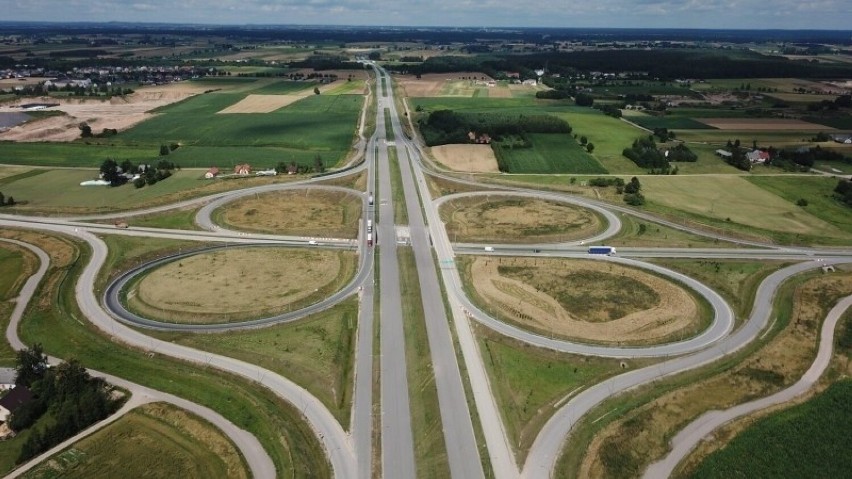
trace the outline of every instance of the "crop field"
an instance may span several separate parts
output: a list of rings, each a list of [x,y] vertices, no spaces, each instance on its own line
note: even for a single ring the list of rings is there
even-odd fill
[[[657,116],[640,113],[636,114],[625,115],[626,119],[643,127],[652,130],[656,128],[666,128],[670,130],[677,129],[711,129],[715,127],[688,117],[676,116]]]
[[[720,130],[751,131],[789,131],[823,130],[830,129],[823,125],[815,124],[800,120],[790,119],[774,119],[768,118],[758,119],[736,118],[702,118],[701,122],[709,126]]]
[[[353,387],[355,335],[358,321],[358,303],[356,299],[350,298],[333,307],[290,324],[273,325],[269,327],[216,334],[166,333],[155,333],[157,337],[183,345],[239,359],[276,372],[292,380],[312,393],[326,405],[346,429],[349,422]]]
[[[480,196],[453,200],[443,205],[440,212],[442,220],[446,223],[447,234],[455,242],[487,242],[496,241],[512,243],[531,243],[565,241],[588,237],[603,230],[604,226],[602,218],[592,211],[572,205],[529,198],[512,198],[498,197],[494,199]]]
[[[220,224],[228,228],[257,232],[287,235],[341,238],[355,238],[358,232],[362,206],[362,201],[353,195],[334,191],[312,190],[284,191],[242,198],[226,205],[214,212],[214,216]]]
[[[795,234],[818,236],[844,237],[849,234],[838,227],[816,216],[807,209],[800,207],[789,201],[758,186],[741,176],[716,176],[700,177],[672,176],[649,176],[642,179],[643,190],[650,206],[660,206],[667,210],[676,210],[765,230]]]
[[[762,419],[736,437],[722,449],[712,454],[691,473],[690,477],[700,479],[739,477],[760,478],[791,477],[846,477],[852,469],[852,457],[848,449],[848,435],[852,425],[852,380],[846,379],[832,385],[824,392],[812,400]]]
[[[598,261],[530,258],[508,258],[467,257],[459,262],[463,277],[474,293],[473,297],[491,313],[543,335],[611,344],[643,344],[654,343],[677,334],[688,336],[697,332],[705,314],[692,294],[683,287],[640,270],[612,264],[601,265]]]
[[[354,255],[349,252],[276,248],[236,248],[203,253],[171,262],[149,271],[131,285],[125,293],[128,307],[144,316],[171,322],[190,323],[224,322],[260,317],[299,308],[316,302],[339,289],[351,279],[356,268]],[[181,295],[174,295],[175,291],[181,291]]]
[[[728,140],[740,139],[742,143],[748,146],[755,140],[759,146],[793,146],[809,143],[819,129],[807,131],[781,130],[712,130],[678,130],[677,135],[678,139],[688,142],[704,142],[714,145],[725,145]]]
[[[213,477],[245,478],[249,476],[249,471],[237,449],[222,432],[201,418],[167,404],[154,403],[141,406],[104,428],[44,462],[21,477],[28,479],[112,477],[127,477],[168,478],[175,477],[203,479]]]
[[[493,150],[490,145],[474,145],[456,144],[454,145],[444,145],[432,147],[430,151],[437,161],[449,168],[457,171],[470,172],[498,172],[498,165]]]
[[[575,140],[569,134],[529,134],[533,146],[528,148],[504,148],[498,143],[493,147],[499,149],[498,157],[507,173],[565,173],[586,174],[607,173],[606,169]]]

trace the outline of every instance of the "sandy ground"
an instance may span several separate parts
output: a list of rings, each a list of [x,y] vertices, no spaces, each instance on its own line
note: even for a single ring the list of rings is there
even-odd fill
[[[574,315],[548,294],[522,282],[501,276],[498,272],[498,262],[487,258],[476,258],[471,268],[474,287],[479,295],[493,308],[498,308],[518,322],[532,326],[541,331],[550,331],[553,335],[606,343],[652,341],[663,338],[691,325],[698,314],[698,306],[692,297],[683,289],[658,277],[630,268],[616,266],[611,273],[632,278],[649,286],[659,295],[660,301],[656,306],[606,322],[589,322]],[[595,262],[583,261],[567,261],[561,264],[563,271],[595,270],[600,271],[601,265]],[[523,259],[515,261],[530,262]]]
[[[492,149],[489,145],[463,144],[456,145],[447,145],[432,147],[431,151],[436,160],[449,168],[457,171],[470,172],[499,172],[497,161]]]
[[[762,131],[783,130],[792,130],[796,131],[809,130],[834,130],[832,128],[800,120],[790,119],[754,119],[732,118],[698,118],[696,120],[721,130],[758,130]]]
[[[454,72],[449,73],[423,74],[419,80],[413,75],[400,75],[396,77],[400,85],[405,92],[405,96],[410,97],[437,97],[442,96],[441,92],[447,80],[457,80],[463,77],[474,77],[478,79],[484,78],[486,82],[492,79],[480,72]]]
[[[16,107],[22,103],[44,102],[61,103],[58,107],[47,109],[62,111],[66,115],[51,117],[26,123],[10,129],[0,135],[0,140],[27,142],[41,141],[64,142],[72,141],[80,137],[80,131],[78,127],[81,122],[86,122],[91,126],[94,133],[98,133],[105,128],[113,128],[120,131],[125,130],[151,117],[150,110],[182,100],[190,96],[203,92],[207,86],[187,83],[176,83],[168,85],[142,89],[124,98],[116,97],[106,100],[98,100],[58,98],[28,98],[0,107],[0,111],[22,111]]]

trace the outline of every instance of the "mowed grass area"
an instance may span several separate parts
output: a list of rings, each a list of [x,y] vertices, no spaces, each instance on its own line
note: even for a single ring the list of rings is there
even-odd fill
[[[315,304],[340,289],[353,278],[357,267],[355,256],[352,252],[294,248],[248,247],[220,249],[174,260],[147,271],[131,282],[122,293],[122,297],[129,309],[144,317],[170,322],[201,324],[231,322],[271,316]]]
[[[717,146],[725,146],[728,140],[734,141],[739,139],[743,145],[750,146],[755,140],[759,147],[773,146],[777,147],[807,144],[815,135],[815,131],[797,131],[733,130],[699,130],[678,130],[676,134],[678,139],[686,142],[691,148],[691,143],[706,143]]]
[[[739,248],[741,245],[712,238],[701,236],[640,219],[633,216],[621,213],[617,213],[622,223],[622,228],[617,235],[607,240],[607,244],[614,246],[628,246],[673,247],[687,247]]]
[[[748,181],[794,204],[801,199],[807,200],[808,205],[802,209],[845,232],[852,236],[852,209],[835,198],[833,191],[838,183],[838,179],[821,176],[807,177],[762,177],[754,176],[748,178]]]
[[[852,458],[848,446],[849,432],[852,428],[852,380],[846,379],[832,385],[817,397],[804,403],[762,419],[738,435],[722,449],[710,455],[687,476],[696,479],[729,478],[736,477],[763,478],[792,477],[848,477],[852,467]]]
[[[355,335],[358,324],[358,300],[350,298],[327,310],[312,315],[293,323],[277,325],[264,328],[213,334],[169,333],[158,332],[153,335],[162,339],[206,351],[239,359],[270,370],[290,379],[309,391],[324,403],[344,427],[348,428],[353,391]]]
[[[213,367],[205,367],[176,360],[119,344],[87,322],[77,307],[74,289],[75,279],[90,258],[83,246],[66,238],[38,233],[0,230],[0,234],[27,240],[44,248],[51,255],[51,266],[40,294],[30,307],[20,329],[22,340],[29,345],[40,341],[48,354],[63,358],[76,357],[87,367],[113,374],[152,388],[180,396],[213,409],[257,437],[274,462],[278,475],[289,477],[332,477],[329,465],[321,446],[310,428],[301,418],[301,412],[264,388],[258,388],[255,382],[218,371]],[[112,263],[120,267],[135,262],[138,256],[122,256],[119,251],[120,261]],[[110,271],[108,267],[101,273],[100,285]],[[143,249],[150,255],[151,247]],[[154,242],[146,238],[137,241]]]
[[[533,146],[526,148],[506,148],[497,143],[492,147],[498,150],[498,161],[507,173],[567,173],[586,174],[607,173],[606,169],[571,136],[567,134],[529,134]]]
[[[4,195],[15,197],[17,204],[14,208],[23,213],[52,213],[79,214],[107,212],[133,209],[170,203],[224,191],[281,182],[294,181],[305,178],[302,176],[255,177],[215,180],[203,180],[203,170],[178,170],[168,179],[137,189],[131,183],[118,187],[96,186],[80,186],[81,182],[98,178],[97,170],[56,170],[38,169],[9,179],[16,179],[1,187]]]
[[[491,385],[518,462],[522,464],[531,445],[541,428],[557,409],[563,399],[574,395],[584,388],[622,371],[620,360],[577,356],[529,346],[497,334],[477,324],[474,327]],[[643,364],[632,360],[624,363],[632,368]]]
[[[358,196],[337,191],[329,191],[313,189],[274,192],[241,198],[214,211],[213,217],[217,223],[231,229],[273,234],[341,238],[357,238],[363,202]]]
[[[440,215],[446,226],[448,236],[454,242],[482,242],[497,241],[511,243],[533,243],[567,241],[592,236],[605,228],[605,220],[593,211],[570,204],[531,198],[497,196],[493,199],[487,196],[455,199],[442,205]]]
[[[37,268],[37,259],[28,250],[6,242],[0,242],[0,328],[6,328],[15,305],[11,300],[17,297],[25,281]],[[7,341],[3,341],[0,345],[0,367],[15,367],[16,352]]]
[[[644,170],[622,155],[622,151],[631,145],[635,139],[647,135],[648,133],[625,122],[605,115],[599,111],[589,108],[576,108],[569,111],[561,112],[556,115],[569,122],[573,129],[574,134],[587,137],[589,141],[595,145],[593,155],[607,171],[613,174],[625,174],[644,173]]]
[[[706,124],[688,117],[668,115],[666,116],[657,116],[639,112],[632,112],[623,116],[630,121],[650,130],[657,128],[666,128],[670,130],[691,129],[715,129]]]
[[[655,212],[686,216],[699,222],[706,221],[716,228],[736,228],[781,241],[795,241],[799,238],[823,238],[836,242],[850,239],[848,231],[811,213],[808,208],[803,208],[739,176],[712,176],[698,177],[676,176],[646,176],[640,179],[647,202],[646,208]],[[791,181],[808,178],[794,177]],[[755,228],[762,231],[754,232]]]
[[[249,471],[237,449],[221,431],[201,418],[170,405],[162,403],[153,403],[140,406],[106,427],[43,462],[23,475],[24,479],[45,479],[52,478],[85,479],[95,477],[198,478],[227,477],[236,479],[249,477]]]

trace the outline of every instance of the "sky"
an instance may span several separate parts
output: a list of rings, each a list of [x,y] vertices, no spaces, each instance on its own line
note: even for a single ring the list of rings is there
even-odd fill
[[[852,7],[847,0],[538,0],[215,0],[6,0],[2,9],[4,20],[65,22],[84,21],[102,22],[108,21],[216,24],[388,25],[396,26],[544,27],[682,28],[745,29],[852,29]]]

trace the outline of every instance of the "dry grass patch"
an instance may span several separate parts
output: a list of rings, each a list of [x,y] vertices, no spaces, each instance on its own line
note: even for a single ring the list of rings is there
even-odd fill
[[[252,94],[247,96],[238,102],[216,113],[219,114],[265,113],[269,113],[291,104],[305,97],[305,95],[268,95]]]
[[[216,221],[226,227],[256,232],[293,235],[344,238],[356,238],[358,230],[362,203],[360,198],[343,192],[314,190],[307,190],[274,192],[240,199],[223,207],[215,212]]]
[[[706,411],[726,408],[776,392],[798,380],[813,360],[820,326],[825,315],[838,298],[852,293],[852,272],[848,272],[814,277],[792,289],[792,310],[785,328],[768,344],[731,369],[706,379],[667,393],[631,412],[622,419],[606,427],[591,443],[577,477],[604,478],[632,477],[669,450],[668,440],[679,430]],[[705,443],[700,449],[700,458],[711,450]],[[724,440],[714,440],[712,449],[724,444]]]
[[[447,145],[432,147],[431,152],[437,161],[442,164],[453,170],[465,172],[499,172],[497,161],[492,149],[489,145],[461,144],[456,145]]]
[[[722,130],[759,130],[763,131],[784,130],[800,131],[811,130],[834,130],[825,126],[800,120],[792,119],[760,119],[738,118],[699,118],[696,120],[713,127]]]
[[[486,309],[509,321],[546,335],[607,344],[644,344],[658,342],[682,331],[694,331],[701,322],[701,313],[698,303],[689,292],[682,287],[656,276],[636,269],[599,261],[531,258],[506,258],[477,257],[461,262],[463,274],[475,293],[474,298]]]
[[[591,210],[564,203],[531,198],[499,196],[495,198],[482,196],[453,200],[443,204],[440,210],[441,218],[446,224],[447,232],[452,241],[467,242],[480,242],[531,243],[567,241],[589,237],[601,231],[604,227],[604,220]]]
[[[126,295],[128,307],[144,316],[161,320],[184,323],[224,322],[254,318],[280,313],[315,303],[341,287],[351,279],[356,267],[354,254],[348,252],[276,248],[233,248],[198,254],[168,263],[149,272],[129,288]]]
[[[406,97],[437,97],[446,96],[447,92],[445,90],[448,83],[462,79],[474,77],[478,79],[484,78],[484,81],[490,81],[491,78],[479,72],[453,72],[451,73],[439,73],[423,74],[419,79],[412,75],[400,75],[394,77]]]

